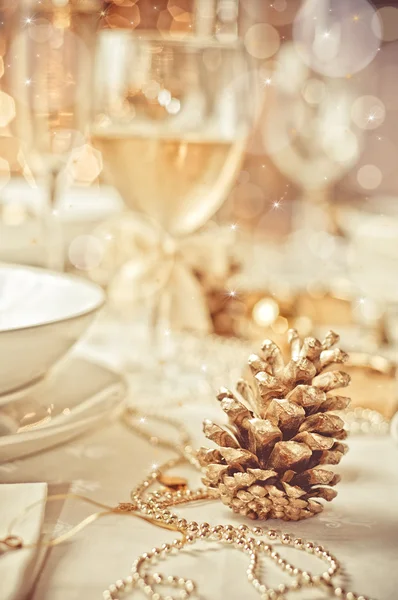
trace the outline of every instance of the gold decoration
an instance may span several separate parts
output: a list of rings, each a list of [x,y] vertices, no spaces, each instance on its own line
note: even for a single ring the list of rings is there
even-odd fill
[[[350,358],[346,365],[346,370],[352,377],[351,392],[353,399],[351,407],[354,410],[359,408],[372,411],[376,411],[382,415],[385,419],[390,420],[398,409],[397,384],[397,367],[396,363],[386,357],[377,354],[361,353],[354,352],[350,354]]]
[[[273,283],[272,290],[262,287],[253,286],[241,279],[239,275],[228,283],[239,291],[235,294],[229,296],[225,289],[213,294],[212,303],[218,307],[216,317],[223,325],[223,330],[214,325],[216,333],[250,339],[261,339],[266,336],[272,336],[283,349],[288,329],[293,327],[303,336],[311,335],[319,328],[333,327],[340,328],[360,327],[364,344],[380,345],[392,343],[387,329],[385,313],[377,303],[368,298],[359,298],[349,284],[344,286],[331,283],[329,286],[310,284],[303,288],[295,288],[288,284]]]
[[[288,335],[291,357],[286,365],[280,349],[272,340],[264,340],[261,355],[250,355],[248,378],[240,380],[237,385],[238,397],[225,388],[219,392],[218,399],[229,420],[229,426],[220,426],[208,421],[204,421],[204,432],[207,438],[217,444],[218,449],[200,448],[198,458],[205,473],[204,484],[218,492],[222,502],[236,512],[253,519],[279,518],[285,520],[298,520],[310,517],[322,511],[322,505],[317,499],[332,500],[337,494],[332,488],[340,478],[322,465],[336,465],[346,452],[344,421],[331,411],[346,409],[350,398],[330,393],[349,384],[351,378],[346,372],[329,370],[332,364],[345,362],[349,356],[337,348],[332,348],[339,339],[337,334],[329,331],[323,342],[309,336],[301,343],[296,330],[290,330]]]
[[[346,429],[352,434],[388,435],[392,418],[398,409],[397,364],[388,358],[377,354],[362,353],[352,352],[345,366],[346,371],[351,375],[351,393],[353,400],[349,410],[345,410],[343,416],[346,423]]]
[[[186,490],[188,487],[188,483],[187,479],[182,477],[163,474],[161,474],[158,478],[159,483],[163,486],[168,490],[174,492],[172,491],[177,491]]]
[[[213,334],[225,336],[234,335],[235,325],[238,321],[244,317],[246,308],[244,304],[238,299],[234,300],[235,294],[234,289],[228,290],[228,281],[239,272],[242,266],[237,256],[234,255],[233,237],[231,237],[228,246],[226,244],[220,253],[220,249],[215,249],[211,261],[205,261],[197,262],[194,269],[194,274],[198,280],[203,292],[207,305],[212,327]],[[216,270],[213,265],[217,261],[220,267]]]

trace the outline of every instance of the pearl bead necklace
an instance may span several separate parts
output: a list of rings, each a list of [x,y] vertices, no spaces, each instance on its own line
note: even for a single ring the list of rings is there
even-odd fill
[[[168,507],[204,500],[211,500],[219,497],[212,490],[201,488],[193,491],[189,489],[173,492],[167,490],[160,490],[144,496],[150,486],[158,481],[165,471],[186,462],[200,470],[195,453],[191,448],[189,435],[181,423],[171,418],[157,415],[151,418],[165,422],[176,428],[180,435],[180,445],[154,438],[130,418],[138,415],[134,410],[125,415],[125,421],[128,426],[153,443],[176,450],[179,454],[177,458],[170,459],[157,468],[151,470],[147,478],[131,492],[131,503],[119,504],[119,512],[134,511],[162,527],[181,533],[182,539],[176,539],[170,544],[164,544],[140,555],[133,564],[130,575],[110,585],[103,593],[103,600],[118,600],[134,589],[139,589],[151,600],[187,600],[196,590],[196,584],[191,579],[148,572],[150,567],[180,552],[186,547],[201,541],[226,544],[248,556],[249,563],[246,573],[248,581],[260,596],[261,600],[283,600],[288,592],[306,587],[327,588],[329,593],[342,600],[372,600],[366,596],[356,594],[334,585],[333,579],[342,570],[339,561],[324,547],[278,531],[244,525],[219,525],[213,526],[205,522],[188,521],[169,511]],[[315,556],[327,564],[327,569],[318,576],[298,568],[286,560],[274,549],[274,545],[285,545]],[[267,588],[258,575],[260,561],[263,556],[270,559],[283,571],[292,578],[291,584],[281,584],[275,588]],[[178,596],[162,595],[155,588],[164,585],[178,590]]]
[[[122,596],[135,588],[140,590],[151,600],[187,600],[197,588],[193,580],[174,576],[165,576],[160,573],[149,573],[150,567],[183,550],[186,546],[194,544],[199,541],[217,542],[229,545],[248,556],[249,564],[246,573],[248,581],[260,596],[261,600],[282,600],[288,592],[307,587],[327,588],[334,596],[343,600],[372,600],[365,596],[355,594],[340,587],[334,587],[332,580],[341,570],[341,566],[337,559],[323,547],[283,533],[258,527],[223,525],[212,526],[205,522],[188,521],[169,511],[167,507],[203,500],[215,499],[215,495],[203,487],[194,491],[186,490],[173,493],[160,491],[152,492],[145,501],[140,494],[156,481],[166,466],[175,466],[175,458],[150,473],[132,494],[132,503],[119,505],[121,511],[137,511],[163,525],[182,534],[182,539],[176,539],[170,544],[164,544],[140,555],[133,564],[130,575],[111,584],[103,594],[103,600],[119,600]],[[318,576],[298,568],[281,557],[268,540],[276,544],[282,544],[313,555],[327,563],[327,569]],[[292,577],[293,581],[288,585],[282,584],[275,588],[267,588],[258,576],[258,567],[262,556],[269,558],[283,571]],[[180,590],[178,596],[162,595],[155,588],[164,585]]]

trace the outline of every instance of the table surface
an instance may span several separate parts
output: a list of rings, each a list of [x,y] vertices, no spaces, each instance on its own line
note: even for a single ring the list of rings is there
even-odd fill
[[[291,523],[268,521],[267,525],[322,544],[337,556],[344,566],[344,587],[377,600],[393,600],[398,597],[398,575],[396,567],[398,554],[398,446],[388,437],[364,437],[351,437],[349,452],[338,467],[342,477],[337,498],[325,506],[323,513],[307,521]],[[130,490],[145,477],[152,464],[161,462],[173,454],[160,448],[153,447],[125,427],[121,422],[115,421],[96,431],[44,453],[0,466],[0,482],[46,481],[49,485],[49,494],[75,492],[114,506],[129,499]],[[98,520],[71,540],[49,550],[30,600],[100,600],[104,589],[112,582],[127,575],[137,555],[172,539],[172,534],[130,516],[112,515]],[[191,577],[198,583],[201,600],[235,600],[260,598],[246,580],[246,558],[234,550],[204,543],[188,549],[168,563],[161,564],[161,572]],[[95,509],[69,498],[63,501],[47,504],[45,529],[61,535]],[[169,410],[189,428],[197,445],[201,443],[201,420],[218,414],[216,403],[192,400],[191,404]],[[177,511],[184,517],[211,523],[237,523],[239,519],[219,502],[208,502]],[[316,574],[315,558],[295,552],[294,563]],[[266,564],[264,573],[271,585],[282,581]],[[304,600],[322,600],[318,589],[301,596]],[[193,483],[200,483],[195,473]]]

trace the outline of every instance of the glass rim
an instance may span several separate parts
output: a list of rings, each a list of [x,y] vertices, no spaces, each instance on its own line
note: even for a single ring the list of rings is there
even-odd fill
[[[246,50],[242,39],[236,38],[229,40],[219,40],[209,35],[198,35],[194,33],[188,33],[187,35],[175,34],[168,32],[162,33],[147,29],[140,30],[120,29],[104,29],[99,32],[100,35],[114,35],[126,37],[131,37],[140,40],[147,41],[151,43],[163,43],[168,46],[185,46],[202,50],[208,49],[233,50]]]

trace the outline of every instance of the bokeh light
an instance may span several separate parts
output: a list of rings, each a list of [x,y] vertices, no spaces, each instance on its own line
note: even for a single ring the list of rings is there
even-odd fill
[[[288,321],[285,317],[281,316],[278,316],[275,321],[275,322],[271,324],[271,330],[278,335],[282,335],[286,333],[289,327],[289,325]]]
[[[382,28],[380,19],[375,10],[367,0],[352,0],[348,2],[339,0],[306,0],[294,19],[293,36],[297,51],[304,61],[308,65],[317,72],[330,77],[346,77],[361,70],[369,64],[378,52],[382,35]]]
[[[273,0],[272,4],[272,8],[278,12],[282,12],[286,10],[287,8],[287,1],[285,0]]]
[[[103,166],[102,157],[101,153],[89,144],[85,144],[72,150],[68,164],[68,171],[72,178],[80,183],[88,185],[97,179],[102,170]]]
[[[380,21],[382,26],[381,39],[386,42],[394,41],[398,39],[398,8],[393,6],[384,6],[377,11],[372,20],[372,28],[376,36],[379,33]]]
[[[88,270],[96,268],[101,262],[104,253],[104,249],[100,239],[92,235],[79,235],[70,244],[68,251],[68,256],[71,264],[80,270]]]
[[[103,19],[103,26],[109,28],[119,28],[134,29],[140,26],[141,20],[141,14],[139,8],[134,0],[131,0],[130,6],[126,7],[128,10],[119,10],[116,2],[108,0],[109,7],[105,12]],[[118,0],[119,6],[121,1],[125,0]]]
[[[179,113],[181,108],[181,101],[176,98],[172,98],[168,104],[166,106],[166,111],[170,114],[175,115]]]
[[[355,163],[359,155],[359,145],[356,135],[349,129],[342,127],[335,127],[325,131],[325,135],[322,139],[322,147],[329,158],[336,163],[340,163],[346,167]]]
[[[252,312],[253,319],[256,324],[260,326],[265,327],[269,326],[276,321],[279,315],[279,307],[277,302],[273,298],[267,297],[258,301],[255,305]]]
[[[172,33],[184,36],[188,34],[192,29],[192,24],[193,16],[189,2],[185,0],[168,0],[167,9],[170,18],[168,26],[164,15],[162,22],[158,19],[158,29],[169,29]]]
[[[357,180],[361,187],[367,190],[374,190],[379,186],[382,181],[382,173],[379,168],[375,165],[368,164],[363,166],[358,169],[357,176]]]
[[[246,49],[251,56],[257,59],[265,59],[274,55],[280,47],[280,37],[278,32],[272,25],[265,23],[257,23],[249,28],[245,34],[244,41]]]
[[[264,192],[261,187],[248,181],[244,183],[240,183],[233,189],[230,197],[234,207],[234,212],[238,218],[246,219],[250,219],[259,215],[263,212],[265,201]]]
[[[386,115],[385,107],[382,101],[378,97],[367,95],[369,96],[362,96],[356,99],[352,106],[351,113],[352,119],[357,126],[362,129],[375,129],[383,123]]]
[[[304,85],[302,93],[304,98],[308,104],[315,105],[319,104],[324,98],[326,93],[326,85],[321,79],[309,78]]]
[[[184,8],[179,4],[178,0],[169,0],[167,7],[168,11],[175,20],[182,23],[191,23],[192,19],[192,13]]]
[[[367,137],[366,146],[361,156],[361,164],[375,164],[378,168],[382,170],[383,176],[383,185],[388,177],[392,185],[390,188],[397,191],[396,178],[396,174],[398,162],[398,147],[397,143],[385,136],[379,136],[377,131]]]
[[[159,15],[156,24],[157,29],[162,33],[164,31],[169,31],[170,29],[171,24],[173,21],[172,14],[171,16],[170,12],[166,9],[159,11]]]

